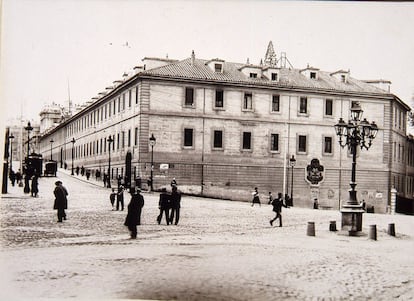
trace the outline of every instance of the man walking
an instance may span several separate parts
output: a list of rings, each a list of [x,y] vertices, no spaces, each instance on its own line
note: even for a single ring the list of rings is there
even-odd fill
[[[177,225],[179,221],[180,215],[180,207],[181,195],[178,191],[177,186],[173,186],[172,189],[171,200],[171,204],[170,223],[172,224],[175,216],[175,220],[174,224]]]
[[[58,211],[57,212],[58,222],[62,222],[63,219],[66,219],[65,209],[67,209],[67,196],[68,194],[66,189],[62,186],[62,182],[60,181],[56,181],[55,183],[54,196],[55,194],[54,209]]]
[[[278,198],[274,199],[272,202],[273,210],[276,214],[275,218],[271,220],[270,221],[270,225],[273,226],[273,222],[277,219],[279,218],[279,227],[282,227],[282,216],[281,214],[282,210],[282,206],[287,207],[283,202],[283,200],[282,193],[278,193]]]
[[[260,207],[261,205],[260,199],[259,196],[258,189],[259,188],[255,187],[255,191],[253,193],[252,205],[251,205],[253,208],[254,204],[259,204]]]
[[[170,197],[167,193],[167,192],[166,188],[162,188],[162,191],[159,197],[159,206],[160,212],[157,218],[158,225],[159,223],[160,225],[162,218],[162,216],[165,212],[165,217],[167,225],[171,224],[170,223],[169,215],[170,205]]]
[[[124,194],[124,189],[122,185],[120,187],[119,185],[117,196],[116,210],[118,211],[120,206],[121,206],[121,211],[124,210],[124,197],[123,192]]]
[[[136,239],[137,235],[137,225],[141,224],[140,223],[140,220],[141,210],[143,206],[144,202],[144,197],[140,194],[140,190],[141,189],[137,188],[136,193],[132,187],[130,191],[131,195],[131,200],[129,204],[128,205],[128,212],[125,220],[124,225],[128,227],[129,231],[130,231],[131,239]]]
[[[112,210],[114,210],[115,200],[117,196],[117,193],[116,193],[114,188],[112,188],[112,191],[110,195],[110,199]]]

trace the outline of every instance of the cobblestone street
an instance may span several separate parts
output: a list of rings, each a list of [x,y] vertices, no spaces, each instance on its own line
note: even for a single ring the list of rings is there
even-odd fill
[[[253,207],[248,203],[183,196],[180,222],[177,226],[155,223],[158,212],[158,193],[144,193],[145,203],[137,240],[130,240],[127,228],[123,225],[130,196],[125,193],[125,211],[112,211],[109,200],[109,189],[103,188],[102,182],[69,175],[67,171],[58,171],[58,177],[69,192],[68,220],[61,224],[57,223],[56,212],[53,208],[53,191],[55,179],[42,177],[39,181],[40,197],[34,198],[23,194],[23,188],[9,186],[9,194],[3,195],[1,203],[2,279],[1,300],[46,298],[109,299],[212,300],[414,300],[414,220],[412,216],[396,215],[364,214],[363,232],[367,234],[369,225],[377,224],[378,241],[369,240],[367,235],[361,237],[350,237],[329,231],[329,222],[335,220],[339,229],[341,217],[338,211],[304,209],[295,207],[283,210],[283,228],[271,227],[268,222],[274,216],[271,207],[262,197],[262,207]],[[307,221],[315,221],[316,237],[306,236]],[[395,223],[397,237],[388,236],[386,232],[389,223]]]

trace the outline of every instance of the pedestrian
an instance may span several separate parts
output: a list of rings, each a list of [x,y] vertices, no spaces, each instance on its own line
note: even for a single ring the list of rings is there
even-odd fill
[[[85,172],[85,170],[84,166],[81,166],[81,176],[84,176]],[[65,167],[65,169],[66,169],[66,168]]]
[[[76,174],[78,177],[79,173],[79,166],[76,166]]]
[[[91,176],[90,170],[86,170],[86,177],[88,181],[90,177],[90,174]]]
[[[65,209],[67,209],[67,196],[68,194],[66,188],[64,188],[61,181],[56,181],[55,184],[54,194],[55,196],[54,206],[53,208],[58,211],[57,212],[58,222],[62,222],[63,219],[67,220],[66,219]]]
[[[9,175],[9,177],[13,187],[15,186],[16,177],[16,173],[11,169]]]
[[[107,175],[104,171],[103,176],[103,182],[105,189],[107,186]]]
[[[273,200],[273,197],[271,192],[269,192],[268,200],[269,198],[268,204],[271,204]]]
[[[165,217],[167,225],[171,224],[170,223],[170,210],[171,204],[170,195],[168,195],[167,190],[166,188],[162,188],[161,193],[159,197],[159,209],[160,211],[158,217],[157,215],[157,220],[158,224],[160,224],[162,219],[162,216],[165,212]]]
[[[95,173],[96,181],[100,180],[101,176],[101,174],[100,170],[97,169]]]
[[[252,206],[251,204],[252,208],[256,203],[260,205],[258,206],[261,206],[261,204],[259,196],[258,189],[259,188],[255,187],[255,191],[253,193]]]
[[[318,199],[316,198],[315,197],[313,205],[313,209],[318,209]]]
[[[177,186],[177,182],[175,176],[172,180],[170,186],[171,184],[171,187]]]
[[[287,207],[288,208],[293,205],[292,202],[292,200],[288,194],[286,192],[285,197],[285,204]]]
[[[21,183],[22,177],[21,171],[19,168],[18,171],[16,173],[16,180],[18,185],[22,184]]]
[[[130,231],[131,239],[136,239],[137,235],[137,227],[140,223],[140,217],[142,208],[144,203],[144,199],[142,195],[140,193],[140,189],[136,189],[135,193],[133,188],[130,191],[131,195],[131,199],[129,204],[128,205],[128,212],[125,220],[124,225],[128,227],[129,231]]]
[[[114,188],[112,188],[112,191],[110,195],[110,200],[112,208],[112,210],[114,210],[115,200],[117,196],[117,193],[116,193]]]
[[[364,199],[363,199],[361,203],[361,206],[364,211],[366,211],[366,203]]]
[[[282,206],[287,208],[287,207],[283,202],[283,200],[282,193],[278,193],[278,198],[274,199],[272,202],[273,209],[272,209],[276,214],[275,219],[274,217],[271,221],[270,219],[270,225],[273,226],[273,222],[277,219],[279,218],[279,227],[282,227],[282,216],[281,214],[282,210]]]
[[[31,196],[33,197],[37,197],[38,191],[39,193],[38,184],[38,177],[36,173],[35,173],[32,178],[31,187]]]
[[[120,207],[121,207],[121,211],[125,210],[124,209],[124,189],[122,185],[118,188],[117,196],[116,209],[118,212],[119,208]]]
[[[172,188],[171,199],[171,204],[170,223],[172,224],[175,216],[175,219],[174,224],[177,225],[179,221],[180,215],[180,207],[181,195],[177,188],[177,186],[173,186]]]

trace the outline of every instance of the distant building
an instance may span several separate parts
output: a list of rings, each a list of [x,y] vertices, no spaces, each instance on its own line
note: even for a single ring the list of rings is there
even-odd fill
[[[193,52],[190,58],[182,60],[161,59],[148,57],[142,60],[145,67],[136,67],[134,74],[125,74],[121,80],[108,87],[76,114],[42,136],[39,147],[43,155],[50,152],[49,140],[54,139],[54,157],[70,166],[74,149],[74,165],[104,172],[108,169],[109,147],[111,151],[111,179],[125,175],[125,158],[128,151],[132,154],[133,177],[149,178],[151,169],[151,150],[148,139],[153,133],[156,139],[154,149],[154,189],[167,185],[174,176],[184,192],[236,200],[250,200],[252,187],[258,187],[263,194],[269,191],[290,193],[290,171],[288,159],[294,154],[297,161],[294,170],[294,205],[311,208],[315,197],[321,206],[337,209],[348,197],[351,168],[351,159],[346,150],[339,147],[333,126],[340,117],[347,119],[352,102],[360,102],[366,119],[375,121],[380,129],[371,149],[359,153],[357,167],[358,198],[375,207],[375,212],[386,212],[390,202],[390,189],[396,187],[400,200],[413,198],[414,177],[413,140],[406,135],[406,117],[410,108],[384,85],[387,81],[381,81],[381,86],[352,78],[349,71],[341,70],[328,72],[309,66],[303,69],[294,69],[283,53],[278,60],[270,43],[265,58],[259,65],[228,62],[219,58],[198,60]],[[310,181],[307,172],[311,164],[317,164],[324,173]],[[107,143],[110,136],[114,143]]]

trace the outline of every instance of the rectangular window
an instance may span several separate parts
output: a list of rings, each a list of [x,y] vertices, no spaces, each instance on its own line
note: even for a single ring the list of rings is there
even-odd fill
[[[185,106],[193,106],[194,102],[194,88],[190,88],[188,87],[186,88],[185,89]]]
[[[113,113],[115,116],[116,110],[116,99],[114,99],[113,104]]]
[[[270,149],[272,151],[279,151],[279,134],[271,134]]]
[[[252,110],[252,93],[244,93],[243,105],[243,109],[246,110]]]
[[[223,148],[223,132],[220,130],[214,130],[214,137],[213,144],[213,148]]]
[[[104,114],[105,117],[105,121],[107,118],[107,103],[104,108],[105,108],[105,116]]]
[[[316,72],[310,72],[310,78],[312,79],[316,79]]]
[[[224,95],[223,90],[216,90],[215,101],[215,107],[218,108],[223,108],[224,106],[224,97],[223,97]]]
[[[214,64],[215,72],[217,72],[221,73],[222,71],[222,64]]]
[[[122,96],[122,111],[126,110],[125,109],[125,94],[127,93],[123,93]]]
[[[120,112],[121,108],[121,97],[118,97],[118,114]]]
[[[138,87],[137,85],[136,89],[135,98],[135,103],[138,104],[139,95],[138,90],[139,92]]]
[[[138,145],[138,129],[136,126],[135,131],[134,140],[134,144],[135,146]]]
[[[109,102],[108,107],[108,117],[112,116],[111,115],[111,110],[112,106]]]
[[[119,149],[120,145],[120,135],[121,134],[117,133],[117,149]]]
[[[128,93],[128,104],[130,108],[132,104],[132,90],[129,90]]]
[[[307,152],[307,136],[301,135],[299,135],[298,138],[298,152],[305,153]]]
[[[125,148],[125,131],[120,132],[122,133],[121,139],[121,143],[122,149]]]
[[[325,102],[325,116],[332,116],[333,114],[333,100],[331,99],[326,99]]]
[[[251,132],[243,132],[243,136],[242,147],[243,150],[250,150],[251,148]]]
[[[307,106],[307,97],[300,97],[300,102],[299,113],[303,114],[307,114],[308,113]]]
[[[250,73],[250,78],[257,78],[257,73]]]
[[[332,154],[332,137],[324,137],[324,154]]]
[[[271,76],[271,80],[273,81],[277,81],[278,79],[278,74],[276,73],[272,73]]]
[[[273,95],[272,98],[272,112],[279,112],[280,110],[280,96],[278,95]]]
[[[127,145],[129,148],[131,145],[131,131],[129,128],[128,132]]]
[[[189,128],[185,128],[184,131],[184,147],[192,147],[193,145],[193,129]]]

